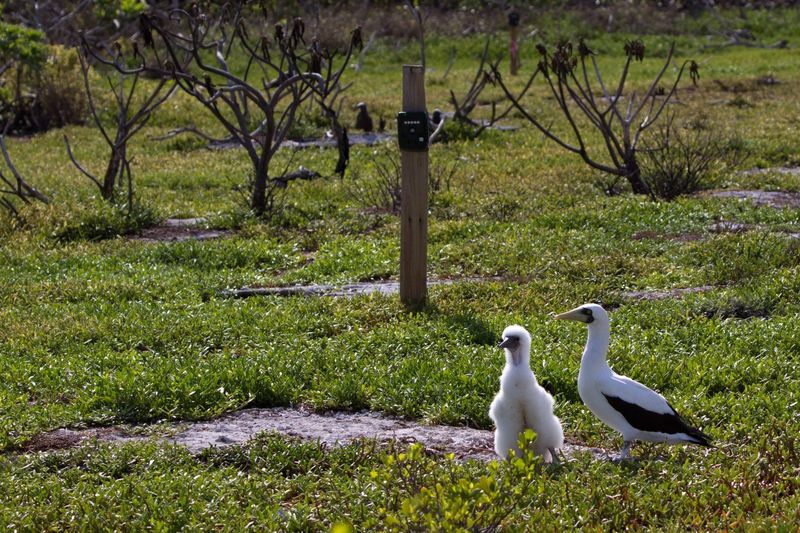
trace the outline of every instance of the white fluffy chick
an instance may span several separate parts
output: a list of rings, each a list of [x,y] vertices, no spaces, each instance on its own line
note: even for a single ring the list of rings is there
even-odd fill
[[[543,457],[545,462],[552,462],[557,459],[555,451],[563,446],[563,431],[559,420],[553,413],[553,397],[539,385],[534,374],[530,368],[530,358],[531,336],[522,326],[513,325],[506,328],[502,333],[503,341],[497,346],[505,350],[506,364],[500,378],[500,389],[490,406],[489,415],[495,424],[494,445],[497,454],[505,459],[509,456],[510,450],[514,450],[519,458],[518,441],[521,433],[529,428],[536,432],[537,436],[532,446],[535,454]]]

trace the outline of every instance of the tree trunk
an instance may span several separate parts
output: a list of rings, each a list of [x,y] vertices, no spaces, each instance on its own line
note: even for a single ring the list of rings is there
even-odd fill
[[[266,202],[267,196],[267,189],[269,180],[268,173],[268,164],[265,158],[262,158],[256,168],[256,174],[254,177],[251,201],[251,207],[257,216],[261,216],[266,212],[267,208]]]
[[[112,153],[103,179],[101,193],[104,199],[113,202],[115,190],[115,185],[123,186],[123,176],[126,153],[126,141],[127,133],[124,129],[120,127],[117,132],[114,145],[111,147]]]
[[[109,201],[113,200],[114,196],[116,182],[120,173],[124,156],[118,149],[112,149],[112,154],[107,167],[102,184],[101,193],[104,199]]]
[[[651,190],[643,180],[641,176],[641,170],[634,153],[629,156],[625,158],[624,163],[626,172],[625,177],[631,186],[632,190],[635,194],[642,194],[649,195]]]

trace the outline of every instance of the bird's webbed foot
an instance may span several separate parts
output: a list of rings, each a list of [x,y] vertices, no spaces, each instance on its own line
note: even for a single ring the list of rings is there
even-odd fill
[[[629,454],[632,443],[632,441],[624,441],[623,446],[618,456],[612,458],[612,462],[619,463],[623,462],[629,459]]]
[[[551,464],[558,465],[562,464],[561,463],[561,459],[558,454],[558,451],[554,448],[550,447],[552,448],[548,448],[550,455],[551,460]]]

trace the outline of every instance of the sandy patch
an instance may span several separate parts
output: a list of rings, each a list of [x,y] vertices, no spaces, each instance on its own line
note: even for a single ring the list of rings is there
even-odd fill
[[[254,296],[313,296],[350,297],[373,294],[394,295],[399,293],[400,281],[388,280],[361,282],[338,286],[322,284],[300,285],[277,287],[243,287],[239,289],[223,290],[220,294],[225,297],[244,298]],[[487,278],[439,279],[431,279],[427,281],[428,286],[449,285],[460,283],[501,281],[497,276]]]
[[[710,191],[703,193],[707,196],[718,198],[732,198],[742,200],[748,200],[760,206],[767,206],[777,208],[800,208],[800,193],[776,191],[742,190],[719,190],[717,191]]]
[[[626,291],[622,293],[623,298],[630,299],[651,301],[669,299],[677,299],[689,294],[704,292],[714,289],[714,286],[705,286],[680,288],[665,290],[653,290],[631,291]]]
[[[211,421],[174,425],[177,432],[167,437],[153,437],[165,443],[183,446],[195,454],[211,447],[223,447],[235,444],[245,444],[261,432],[274,432],[290,437],[319,442],[330,447],[343,445],[358,439],[374,439],[383,443],[394,441],[408,444],[418,442],[434,453],[452,453],[460,460],[473,459],[487,461],[497,458],[493,450],[493,431],[456,426],[427,425],[370,412],[337,412],[319,413],[293,408],[253,408],[235,412]],[[118,443],[146,440],[142,435],[134,435],[120,427],[82,429],[59,429],[34,437],[23,450],[29,452],[64,449],[77,446],[88,440]],[[579,453],[588,453],[597,459],[605,459],[610,455],[604,450],[570,442],[561,450],[568,459]]]

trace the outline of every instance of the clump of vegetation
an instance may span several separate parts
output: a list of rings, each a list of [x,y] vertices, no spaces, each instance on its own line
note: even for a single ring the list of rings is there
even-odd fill
[[[64,221],[61,228],[55,231],[54,236],[59,242],[81,241],[96,241],[121,236],[136,234],[142,230],[158,223],[161,217],[153,208],[138,203],[123,211],[112,204],[104,204],[82,211],[75,217]]]
[[[363,208],[394,213],[399,213],[401,206],[401,170],[399,157],[394,149],[373,150],[373,155],[378,156],[373,159],[372,164],[373,174],[357,178],[351,181],[349,185],[348,193],[352,198],[357,199]]]
[[[536,438],[534,431],[528,430],[520,438],[522,456],[507,461],[490,463],[484,475],[474,476],[460,468],[451,454],[442,462],[427,454],[421,444],[413,444],[403,452],[389,454],[384,460],[382,467],[373,469],[370,476],[385,493],[384,501],[391,504],[379,509],[380,522],[391,530],[406,531],[495,531],[501,528],[505,520],[522,506],[519,495],[527,492],[532,485],[545,482],[547,474],[541,471],[541,461],[527,448]],[[524,505],[536,505],[528,499]]]
[[[697,127],[679,127],[671,118],[666,124],[657,130],[643,145],[641,162],[642,176],[652,198],[670,201],[682,195],[689,194],[712,187],[715,174],[728,169],[734,169],[743,164],[749,154],[742,139],[728,137],[720,129],[707,126]]]
[[[402,177],[400,159],[396,149],[384,147],[373,151],[374,158],[370,167],[373,172],[350,182],[348,190],[350,197],[358,201],[364,208],[395,213],[399,213],[402,205]],[[428,173],[428,190],[429,198],[432,202],[440,192],[450,190],[451,183],[458,170],[462,160],[457,155],[451,160],[436,160],[430,165]]]
[[[84,90],[78,48],[66,48],[60,45],[50,46],[48,57],[41,69],[35,74],[32,86],[36,99],[34,112],[39,129],[43,130],[62,127],[72,124],[83,124],[86,120],[88,112],[88,103],[87,92]]]
[[[86,120],[87,108],[86,96],[81,87],[81,74],[76,50],[58,45],[49,46],[45,44],[44,33],[17,25],[0,22],[0,129],[6,132],[22,134],[39,132],[72,124],[81,124]]]
[[[48,54],[43,33],[23,26],[0,21],[0,129],[5,132],[28,131],[37,131],[37,121],[33,112],[36,96],[26,91],[26,85],[45,63]]]

